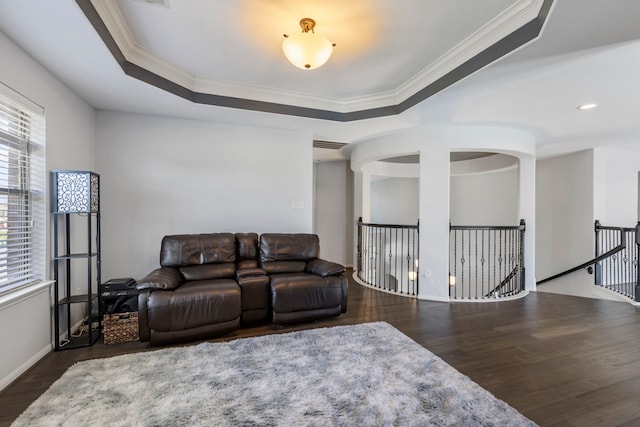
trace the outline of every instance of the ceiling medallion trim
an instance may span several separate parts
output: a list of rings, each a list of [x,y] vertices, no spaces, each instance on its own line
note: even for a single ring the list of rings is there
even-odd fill
[[[521,0],[510,7],[482,28],[396,90],[365,97],[347,98],[342,101],[302,93],[277,91],[273,89],[200,79],[169,63],[147,52],[136,44],[115,2],[102,2],[95,0],[76,0],[76,2],[123,70],[125,74],[196,103],[335,121],[345,122],[399,114],[411,107],[538,37],[554,0]],[[241,92],[246,98],[236,97]],[[506,36],[504,28],[510,31]],[[299,104],[313,106],[304,107]]]

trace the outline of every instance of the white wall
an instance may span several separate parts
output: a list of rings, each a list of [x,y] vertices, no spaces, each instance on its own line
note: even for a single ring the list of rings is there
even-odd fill
[[[311,232],[313,199],[312,137],[308,133],[231,126],[207,122],[101,111],[97,114],[97,167],[102,179],[102,278],[126,277],[141,278],[159,265],[160,242],[164,235],[187,233],[232,232]]]
[[[314,232],[319,235],[322,258],[348,266],[353,266],[353,232],[354,228],[353,215],[353,174],[346,159],[341,161],[315,162]]]
[[[95,112],[90,106],[25,53],[0,32],[0,52],[2,52],[2,65],[0,69],[0,82],[20,93],[45,109],[46,125],[46,171],[57,169],[80,169],[93,170],[95,166]],[[0,389],[17,377],[51,349],[52,335],[50,318],[52,299],[49,295],[49,290],[45,289],[16,298],[10,296],[0,301],[0,340],[9,351],[0,351]],[[51,218],[49,206],[49,197],[47,197],[47,244],[46,260],[51,260]],[[51,277],[51,262],[47,261],[47,277]],[[47,183],[47,193],[51,184]]]
[[[594,149],[594,180],[595,190],[594,203],[595,219],[599,219],[602,225],[630,227],[634,227],[639,219],[637,210],[638,192],[638,171],[640,171],[640,152],[601,147]]]
[[[418,222],[419,214],[419,178],[397,178],[375,177],[371,181],[370,207],[371,211],[371,223],[414,225]]]
[[[587,150],[567,155],[538,161],[536,167],[536,280],[543,279],[592,259],[594,255],[594,235],[593,156],[593,150]],[[567,276],[539,286],[538,291],[555,292],[583,296],[590,296],[594,278],[583,269]]]
[[[450,182],[450,219],[452,225],[515,225],[519,224],[518,211],[518,168],[514,168],[506,170],[476,174],[452,176]]]

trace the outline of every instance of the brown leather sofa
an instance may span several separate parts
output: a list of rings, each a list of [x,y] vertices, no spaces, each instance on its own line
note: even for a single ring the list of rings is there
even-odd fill
[[[343,276],[344,266],[319,259],[319,240],[316,234],[264,234],[259,237],[254,233],[216,233],[211,234],[165,236],[162,241],[160,255],[160,267],[138,282],[139,296],[139,331],[141,341],[150,341],[153,345],[188,340],[201,339],[230,332],[242,326],[272,321],[278,325],[313,320],[343,314],[347,308],[347,279]]]

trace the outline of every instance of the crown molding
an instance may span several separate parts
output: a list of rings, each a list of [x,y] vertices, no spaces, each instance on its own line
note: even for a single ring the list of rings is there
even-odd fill
[[[422,89],[445,75],[450,71],[461,66],[493,45],[533,20],[537,17],[545,0],[521,0],[512,5],[432,63],[394,91],[394,96],[398,103],[404,101]]]
[[[519,0],[424,69],[394,90],[356,97],[338,98],[319,96],[315,94],[254,85],[200,78],[146,51],[134,39],[115,1],[85,0],[75,0],[119,63],[126,74],[187,99],[199,103],[340,121],[349,121],[398,114],[534,39],[539,35],[553,0]]]

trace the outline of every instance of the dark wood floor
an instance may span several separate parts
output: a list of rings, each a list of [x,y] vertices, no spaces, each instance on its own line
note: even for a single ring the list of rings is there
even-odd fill
[[[221,340],[311,328],[385,320],[406,334],[534,421],[543,426],[640,426],[640,310],[627,303],[573,297],[538,292],[516,301],[496,303],[440,303],[414,300],[378,292],[359,286],[350,280],[348,313],[337,318],[294,327],[277,328],[270,325],[237,331]],[[146,344],[136,343],[109,345],[99,343],[90,348],[50,353],[25,374],[0,393],[0,426],[8,425],[70,366],[77,361],[126,353],[150,350]]]

